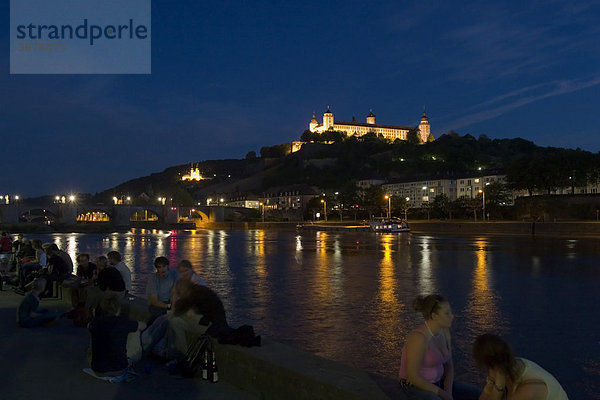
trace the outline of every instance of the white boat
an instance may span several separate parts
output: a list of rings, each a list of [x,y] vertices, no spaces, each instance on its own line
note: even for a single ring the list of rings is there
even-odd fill
[[[377,219],[371,220],[369,224],[373,232],[387,233],[410,232],[407,222],[398,218],[385,219],[384,218]]]

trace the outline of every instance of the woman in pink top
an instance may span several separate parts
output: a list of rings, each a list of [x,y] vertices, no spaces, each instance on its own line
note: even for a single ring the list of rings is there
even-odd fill
[[[450,328],[454,317],[448,301],[440,295],[433,294],[426,296],[419,296],[413,303],[415,310],[420,311],[425,319],[424,323],[409,333],[402,351],[399,379],[401,387],[408,399],[447,400],[459,399],[469,400],[478,398],[480,392],[477,388],[454,382]]]

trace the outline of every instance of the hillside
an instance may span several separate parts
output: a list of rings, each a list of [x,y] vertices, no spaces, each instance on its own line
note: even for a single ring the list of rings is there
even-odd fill
[[[373,137],[350,138],[330,144],[318,143],[307,143],[296,153],[289,153],[289,144],[262,148],[261,154],[272,156],[257,158],[249,155],[246,159],[228,160],[210,160],[197,162],[202,175],[210,179],[197,182],[182,181],[181,177],[189,171],[190,165],[181,165],[168,168],[161,172],[129,181],[95,195],[93,199],[98,202],[110,202],[113,196],[131,194],[138,196],[143,193],[146,197],[165,196],[173,198],[175,203],[190,204],[214,193],[221,194],[260,193],[272,187],[295,184],[307,184],[325,191],[337,191],[362,179],[383,179],[389,182],[468,176],[476,173],[507,173],[509,182],[514,188],[548,190],[558,185],[569,186],[597,178],[600,167],[600,157],[587,151],[541,147],[523,139],[490,139],[483,135],[477,139],[469,135],[461,136],[452,132],[435,141],[420,145],[402,141],[390,142]]]

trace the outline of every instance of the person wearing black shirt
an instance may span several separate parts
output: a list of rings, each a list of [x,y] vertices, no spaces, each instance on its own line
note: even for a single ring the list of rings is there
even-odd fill
[[[106,376],[121,376],[128,366],[128,353],[127,344],[128,334],[146,329],[146,323],[130,320],[125,316],[120,315],[121,308],[119,299],[117,294],[112,293],[105,296],[99,304],[104,314],[93,319],[89,326],[89,330],[91,335],[91,365],[93,372]]]
[[[109,266],[99,272],[97,281],[99,289],[102,291],[110,290],[116,292],[125,292],[125,284],[120,272],[116,268]]]
[[[52,295],[53,282],[61,282],[69,276],[69,266],[62,257],[58,254],[58,250],[53,249],[49,248],[47,256],[48,256],[48,265],[46,273],[42,276],[47,280],[46,289],[41,295],[43,297],[48,297]]]

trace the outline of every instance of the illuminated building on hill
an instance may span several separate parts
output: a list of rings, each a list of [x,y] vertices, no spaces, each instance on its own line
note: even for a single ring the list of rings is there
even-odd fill
[[[424,109],[419,126],[401,126],[377,124],[375,115],[371,110],[366,117],[366,122],[356,122],[354,116],[351,122],[343,121],[334,121],[334,117],[328,106],[327,110],[323,115],[323,121],[320,125],[314,113],[309,125],[309,131],[321,133],[330,130],[345,132],[349,136],[362,136],[371,132],[381,135],[385,138],[393,141],[397,139],[403,140],[407,140],[407,136],[410,130],[416,129],[422,143],[434,139],[431,135],[430,125]]]
[[[206,179],[202,176],[198,167],[194,168],[193,169],[193,164],[190,168],[190,170],[189,175],[183,175],[182,177],[182,181],[190,180],[190,181],[194,180],[198,181]]]

